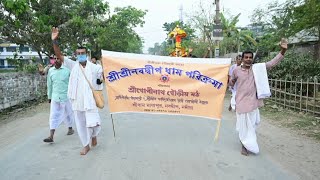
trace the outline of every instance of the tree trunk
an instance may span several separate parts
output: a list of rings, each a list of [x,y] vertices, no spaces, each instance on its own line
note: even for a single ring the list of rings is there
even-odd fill
[[[318,29],[318,42],[315,48],[316,48],[315,51],[315,56],[316,60],[319,60],[320,62],[320,26]]]
[[[45,63],[43,60],[42,55],[40,51],[37,51],[38,54],[41,62],[44,63]]]
[[[320,61],[320,27],[316,28],[318,29],[318,39],[317,44],[315,44],[314,48],[313,52],[314,50],[314,55],[313,53],[314,57],[314,60],[316,60]]]

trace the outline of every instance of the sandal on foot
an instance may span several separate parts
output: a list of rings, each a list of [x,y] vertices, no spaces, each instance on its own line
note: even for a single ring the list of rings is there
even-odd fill
[[[47,138],[42,141],[49,143],[54,142],[52,138],[50,137]]]
[[[68,131],[67,135],[71,135],[74,134],[74,130],[72,129],[68,130]]]

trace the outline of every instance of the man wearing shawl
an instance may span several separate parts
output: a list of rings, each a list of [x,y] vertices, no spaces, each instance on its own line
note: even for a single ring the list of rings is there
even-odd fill
[[[229,81],[229,83],[232,87],[237,83],[236,102],[236,114],[237,120],[236,125],[236,129],[239,133],[239,137],[242,147],[241,154],[247,156],[250,152],[255,154],[259,153],[259,148],[257,143],[256,128],[260,121],[260,117],[259,108],[263,106],[263,99],[258,99],[256,81],[255,83],[254,73],[252,69],[253,61],[253,52],[249,51],[242,52],[242,64],[235,68]],[[280,43],[281,50],[279,54],[274,58],[270,61],[265,63],[265,68],[270,69],[276,65],[282,60],[287,49],[287,40],[282,39]]]
[[[58,45],[58,38],[59,32],[58,28],[52,28],[52,36],[53,46],[56,56],[61,59],[65,67],[69,68],[71,71],[68,89],[68,98],[70,99],[74,113],[75,121],[79,137],[81,141],[84,148],[80,152],[81,155],[86,155],[90,148],[90,141],[91,143],[91,147],[97,146],[97,136],[101,129],[101,123],[100,118],[96,104],[93,95],[92,91],[87,81],[89,81],[93,86],[97,81],[96,77],[98,77],[95,65],[87,60],[87,51],[85,47],[81,47],[77,48],[76,52],[77,60],[75,61],[63,56]]]

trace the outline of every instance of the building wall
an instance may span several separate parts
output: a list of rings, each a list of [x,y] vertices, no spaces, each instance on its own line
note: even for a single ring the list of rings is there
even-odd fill
[[[314,43],[309,43],[301,44],[297,44],[293,45],[293,47],[295,50],[295,52],[305,54],[317,55],[318,46],[317,46],[316,42]]]
[[[30,47],[26,46],[21,47],[21,46],[15,44],[9,43],[4,43],[0,44],[0,70],[1,68],[5,69],[10,68],[15,68],[8,62],[7,58],[9,58],[13,59],[15,55],[16,54],[18,58],[22,60],[22,61],[26,61],[26,62],[34,58],[37,59],[39,59],[39,54]],[[46,60],[45,64],[47,64],[48,60],[48,58],[46,55],[42,54],[42,58]]]
[[[0,73],[0,111],[9,107],[11,107],[17,105],[26,101],[34,100],[44,96],[46,95],[46,78],[45,76],[41,76],[38,74],[34,74],[18,72],[16,73]]]

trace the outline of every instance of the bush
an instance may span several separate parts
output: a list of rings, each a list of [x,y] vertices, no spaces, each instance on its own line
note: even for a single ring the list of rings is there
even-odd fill
[[[24,60],[20,58],[19,58],[17,54],[15,54],[13,58],[7,58],[8,62],[11,64],[15,66],[15,70],[18,72],[21,71],[31,73],[33,73],[37,71],[37,66],[38,65],[34,64],[35,60],[34,58],[30,60],[32,61],[31,62],[27,61],[27,62]]]
[[[269,78],[279,79],[290,78],[297,78],[306,80],[307,79],[312,79],[316,76],[320,76],[320,60],[314,60],[313,56],[309,54],[304,54],[296,53],[292,51],[288,51],[285,56],[285,57],[278,65],[271,69],[268,73]],[[265,58],[261,61],[263,62],[267,62],[272,58],[268,57],[270,58]]]

